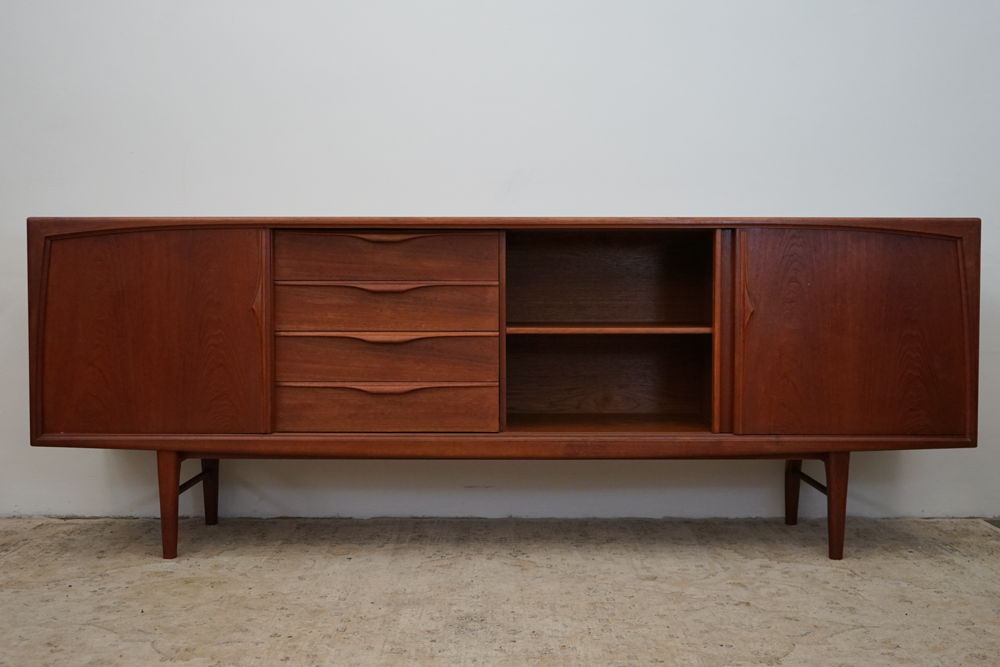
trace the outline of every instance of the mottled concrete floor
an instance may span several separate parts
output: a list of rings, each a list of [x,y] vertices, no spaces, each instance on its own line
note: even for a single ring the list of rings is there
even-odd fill
[[[787,527],[777,520],[662,521],[642,520],[227,520],[208,528],[195,519],[182,521],[178,560],[159,559],[159,528],[156,520],[102,519],[0,519],[0,666],[96,665],[313,665],[614,666],[637,665],[818,665],[866,667],[884,665],[1000,665],[1000,530],[981,520],[852,520],[848,521],[846,558],[840,562],[827,561],[823,520]]]

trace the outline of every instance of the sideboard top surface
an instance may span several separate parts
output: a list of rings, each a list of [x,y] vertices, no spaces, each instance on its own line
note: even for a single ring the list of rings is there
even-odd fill
[[[980,229],[980,218],[924,218],[748,217],[432,217],[33,217],[28,219],[29,232],[46,237],[112,231],[122,231],[152,228],[243,227],[268,228],[338,228],[343,229],[372,228],[441,229],[613,229],[799,227],[878,230],[957,237],[965,236]]]

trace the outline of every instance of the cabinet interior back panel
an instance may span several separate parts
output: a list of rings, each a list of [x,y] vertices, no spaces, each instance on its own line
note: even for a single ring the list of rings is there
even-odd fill
[[[708,427],[711,401],[711,337],[707,335],[514,335],[507,338],[507,414],[608,415],[622,414],[682,417]]]
[[[507,321],[513,323],[657,323],[710,325],[712,321],[712,275],[714,232],[710,230],[672,230],[630,231],[509,231],[506,252]]]

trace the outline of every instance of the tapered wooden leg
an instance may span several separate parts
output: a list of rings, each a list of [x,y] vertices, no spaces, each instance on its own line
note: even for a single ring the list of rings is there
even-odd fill
[[[170,559],[176,558],[177,552],[178,519],[179,481],[181,458],[177,452],[169,451],[157,451],[158,477],[160,504],[163,559]]]
[[[218,521],[219,472],[219,468],[220,464],[219,459],[201,459],[202,471],[210,474],[202,481],[204,497],[205,515],[205,519],[206,525],[216,525]]]
[[[826,470],[828,514],[829,550],[830,559],[840,561],[843,557],[849,465],[850,452],[833,452],[828,454],[825,462]]]
[[[799,475],[803,462],[800,458],[799,460],[785,460],[785,522],[788,526],[797,524],[801,482]]]

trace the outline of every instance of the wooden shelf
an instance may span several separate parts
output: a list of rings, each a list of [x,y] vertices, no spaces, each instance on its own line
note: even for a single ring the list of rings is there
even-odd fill
[[[550,433],[563,432],[652,432],[665,433],[672,432],[683,433],[700,432],[711,433],[710,420],[706,417],[699,415],[631,414],[611,413],[586,413],[582,414],[560,413],[508,413],[506,432],[546,432]]]
[[[574,323],[552,322],[515,322],[506,324],[506,334],[711,334],[713,330],[712,326],[685,324],[635,323]]]

